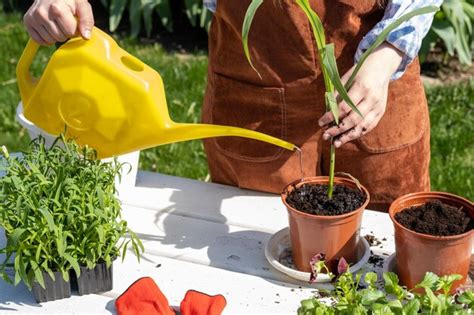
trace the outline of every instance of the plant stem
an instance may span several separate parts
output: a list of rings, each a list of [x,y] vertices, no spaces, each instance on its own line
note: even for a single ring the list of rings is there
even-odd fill
[[[329,179],[328,196],[331,200],[332,199],[334,187],[334,181],[335,161],[335,157],[336,159],[335,151],[335,147],[333,143],[331,143],[330,156],[330,162]]]

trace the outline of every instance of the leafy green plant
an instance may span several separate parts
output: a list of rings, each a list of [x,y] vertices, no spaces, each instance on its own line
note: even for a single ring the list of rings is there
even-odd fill
[[[367,272],[364,277],[361,271],[353,276],[349,268],[336,278],[334,291],[325,291],[309,299],[302,300],[297,315],[308,315],[377,314],[381,315],[390,314],[410,315],[423,314],[451,315],[472,314],[474,302],[474,293],[470,291],[459,292],[453,295],[449,294],[453,282],[460,279],[460,275],[452,275],[439,277],[429,271],[415,289],[423,289],[426,294],[410,291],[400,285],[398,277],[395,273],[389,272],[383,274],[384,285],[381,291],[377,286],[378,276],[375,272]],[[329,267],[325,267],[324,263],[318,262],[318,268],[329,271]],[[361,288],[362,277],[365,283],[365,288]],[[436,290],[442,293],[435,294]]]
[[[155,12],[159,16],[161,24],[169,31],[173,31],[173,19],[171,3],[172,0],[101,0],[101,2],[109,11],[109,27],[112,32],[116,30],[120,23],[126,8],[128,7],[130,27],[131,25],[130,34],[133,38],[139,35],[142,25],[142,20],[148,37],[150,36],[153,25],[153,16]],[[212,15],[203,5],[203,0],[183,0],[184,8],[186,14],[192,26],[197,26],[208,29],[211,21]]]
[[[127,247],[131,247],[138,258],[144,249],[140,241],[121,218],[121,206],[116,196],[115,185],[115,177],[119,176],[122,166],[116,161],[107,164],[96,159],[95,151],[87,147],[80,148],[73,140],[66,140],[61,135],[51,148],[46,148],[43,137],[31,142],[29,149],[19,157],[10,156],[6,148],[2,147],[4,162],[0,168],[5,174],[0,180],[0,227],[5,230],[7,241],[6,247],[0,250],[7,257],[0,264],[0,275],[7,281],[16,285],[22,280],[30,289],[35,281],[44,288],[43,272],[47,272],[54,279],[54,271],[60,271],[65,281],[69,281],[69,272],[71,268],[80,276],[80,265],[84,265],[91,269],[98,263],[105,262],[108,267],[117,256],[124,258]],[[12,265],[15,271],[14,280],[10,279],[5,269]],[[14,255],[14,264],[9,262]]]
[[[294,0],[305,14],[311,26],[319,54],[319,60],[324,80],[326,90],[325,97],[326,110],[332,112],[336,124],[339,124],[339,120],[338,101],[335,94],[336,90],[341,99],[345,101],[352,110],[361,115],[357,107],[350,98],[347,91],[350,89],[358,72],[370,53],[383,43],[389,33],[404,22],[417,15],[425,14],[437,11],[439,8],[435,6],[429,6],[413,10],[413,11],[403,15],[393,22],[378,36],[373,44],[364,52],[346,84],[342,83],[340,75],[338,71],[334,50],[334,44],[328,44],[325,37],[324,28],[320,18],[317,14],[311,7],[308,0]],[[264,0],[252,0],[247,10],[242,27],[242,42],[245,55],[250,65],[257,73],[261,77],[251,59],[248,40],[250,30],[252,22],[258,9],[263,3]],[[334,183],[335,157],[335,146],[331,143],[328,198],[332,198]]]
[[[431,29],[425,38],[420,52],[421,60],[425,59],[428,53],[438,42],[442,42],[446,50],[446,54],[450,56],[457,56],[459,61],[463,64],[470,65],[472,62],[474,46],[474,1],[464,0],[445,0],[441,7],[441,10],[435,15]]]

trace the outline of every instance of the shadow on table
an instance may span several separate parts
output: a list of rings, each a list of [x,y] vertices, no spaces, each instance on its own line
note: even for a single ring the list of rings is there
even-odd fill
[[[164,229],[164,236],[151,235],[136,233],[140,238],[146,241],[156,241],[166,245],[172,245],[176,248],[184,250],[182,254],[171,258],[187,260],[185,248],[198,249],[206,249],[210,266],[237,272],[258,276],[268,281],[291,284],[298,286],[302,284],[272,269],[265,257],[265,245],[273,234],[250,228],[257,225],[252,222],[252,218],[248,218],[248,228],[230,226],[227,219],[221,212],[223,202],[238,196],[261,196],[261,193],[243,190],[239,191],[230,191],[223,186],[215,186],[211,188],[194,181],[184,182],[166,178],[166,182],[156,183],[148,182],[139,184],[138,186],[150,188],[165,188],[174,190],[169,200],[173,204],[156,213],[154,224]],[[192,209],[199,209],[204,211],[193,213]],[[193,257],[190,262],[196,262]],[[239,228],[240,231],[231,231]]]
[[[30,292],[24,284],[19,284],[18,286],[14,286],[7,283],[0,279],[0,314],[2,313],[1,311],[16,311],[18,307],[25,306],[25,305],[38,308],[41,308],[43,305],[36,303],[32,292]]]

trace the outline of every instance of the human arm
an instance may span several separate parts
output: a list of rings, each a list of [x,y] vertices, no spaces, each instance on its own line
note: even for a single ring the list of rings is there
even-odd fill
[[[329,127],[334,120],[331,113],[324,114],[319,121],[320,126],[328,129],[322,134],[325,140],[333,139],[335,146],[339,147],[348,142],[354,140],[367,133],[377,126],[385,111],[390,80],[396,79],[402,76],[407,66],[416,58],[423,38],[429,30],[434,14],[425,14],[413,18],[402,24],[388,35],[385,42],[369,56],[357,75],[352,86],[349,90],[349,95],[362,113],[363,117],[352,111],[345,102],[339,102],[340,120],[340,125]],[[356,62],[360,59],[362,53],[370,47],[380,33],[398,17],[415,9],[429,5],[439,5],[443,2],[439,0],[423,1],[392,0],[388,3],[384,17],[362,40],[355,56]],[[344,83],[348,79],[354,68],[351,68],[342,78]]]

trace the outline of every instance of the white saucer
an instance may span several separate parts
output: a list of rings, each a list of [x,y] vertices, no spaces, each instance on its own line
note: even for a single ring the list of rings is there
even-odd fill
[[[310,278],[310,273],[296,270],[294,266],[292,266],[291,251],[291,244],[289,232],[289,228],[286,227],[273,235],[265,246],[265,256],[269,263],[277,270],[293,278],[301,281],[308,282]],[[350,267],[351,272],[355,272],[362,268],[368,261],[370,256],[370,247],[366,239],[362,237],[359,245],[364,252],[362,258],[355,264]],[[316,283],[325,283],[330,282],[330,278],[325,274],[319,274],[316,279]]]
[[[396,258],[395,260],[396,254],[394,253],[385,259],[385,260],[383,264],[383,273],[390,272],[395,272],[395,270]]]

